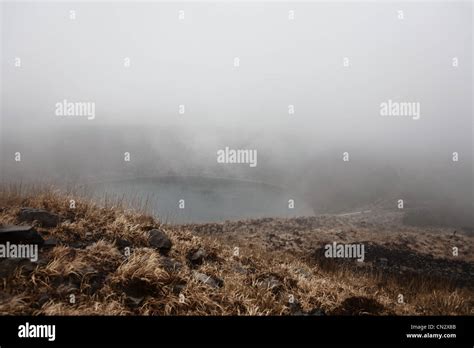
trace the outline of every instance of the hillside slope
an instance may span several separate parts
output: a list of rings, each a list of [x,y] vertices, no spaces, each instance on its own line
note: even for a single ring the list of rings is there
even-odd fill
[[[4,231],[6,226],[28,226],[44,240],[40,244],[38,261],[0,258],[0,314],[5,315],[342,315],[473,314],[473,269],[472,251],[473,237],[459,232],[455,236],[461,249],[458,259],[448,257],[444,249],[450,249],[453,232],[410,229],[399,231],[381,230],[375,222],[331,217],[284,219],[265,219],[214,224],[170,226],[140,212],[130,211],[117,206],[100,207],[89,201],[51,190],[32,191],[26,194],[3,187],[0,193],[0,224]],[[323,243],[361,241],[367,244],[367,261],[362,263],[345,260],[328,260],[320,255]],[[71,208],[71,199],[75,199],[75,207]]]

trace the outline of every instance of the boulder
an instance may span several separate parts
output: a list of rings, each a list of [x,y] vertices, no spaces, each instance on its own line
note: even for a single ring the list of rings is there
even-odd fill
[[[30,222],[37,221],[43,227],[56,227],[59,222],[59,216],[55,214],[49,212],[45,210],[32,208],[21,208],[18,214],[18,219],[23,222]]]
[[[148,232],[149,234],[149,245],[154,248],[158,250],[161,254],[167,254],[170,250],[172,246],[172,243],[168,236],[162,231],[157,229],[153,229]]]
[[[8,242],[15,244],[35,244],[42,245],[44,242],[44,240],[35,229],[31,226],[19,226],[13,225],[11,226],[6,226],[0,227],[0,245]]]

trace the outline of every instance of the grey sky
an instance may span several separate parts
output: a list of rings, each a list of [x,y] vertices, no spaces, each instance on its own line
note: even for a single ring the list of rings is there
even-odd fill
[[[9,180],[18,170],[12,162],[12,153],[20,149],[35,166],[24,163],[22,173],[38,171],[50,178],[66,167],[98,174],[107,172],[105,158],[118,157],[130,148],[140,168],[155,168],[159,158],[161,172],[193,173],[214,172],[216,150],[226,146],[256,148],[259,152],[259,169],[234,168],[232,175],[268,178],[275,175],[275,180],[310,182],[322,158],[340,161],[342,151],[350,151],[353,160],[396,168],[421,168],[428,163],[438,163],[450,171],[452,151],[461,152],[466,177],[472,179],[472,52],[472,2],[335,2],[290,2],[239,2],[168,2],[2,3],[2,134],[5,175]],[[94,121],[83,118],[59,118],[54,114],[55,104],[63,100],[95,102],[96,114]],[[389,100],[420,103],[421,113],[419,121],[407,117],[381,117],[380,104]],[[117,160],[108,168],[117,171],[121,163]],[[295,10],[295,20],[288,21],[289,10]],[[69,19],[69,10],[76,10],[76,20]],[[185,105],[185,115],[178,114],[179,104]],[[294,105],[295,115],[288,115],[288,105]],[[21,58],[21,68],[14,67],[16,56]],[[123,66],[125,57],[130,57],[131,67]],[[241,60],[239,68],[233,66],[235,56]],[[452,67],[453,57],[458,57],[459,67]],[[179,10],[184,10],[184,20],[178,20]],[[343,67],[344,57],[349,58],[349,67]],[[398,10],[403,10],[404,20],[398,18]]]

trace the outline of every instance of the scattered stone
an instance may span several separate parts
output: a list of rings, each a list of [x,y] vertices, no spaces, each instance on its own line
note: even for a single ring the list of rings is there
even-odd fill
[[[70,247],[76,249],[85,249],[88,245],[87,243],[81,242],[74,242],[69,244]]]
[[[121,284],[121,288],[127,297],[140,298],[148,296],[157,296],[159,293],[159,289],[156,284],[151,283],[146,280],[138,278],[132,278]]]
[[[123,249],[127,247],[131,247],[132,245],[133,244],[128,241],[124,239],[120,238],[115,241],[115,242],[117,246],[119,249]]]
[[[295,270],[297,274],[303,277],[303,278],[310,279],[312,275],[310,271],[309,271],[304,268],[300,267]]]
[[[210,286],[214,288],[218,288],[222,287],[224,283],[223,280],[216,277],[209,276],[205,274],[195,271],[193,271],[193,275],[196,280],[202,283]]]
[[[31,226],[5,226],[0,228],[0,243],[4,243],[8,242],[16,244],[37,244],[42,245],[44,242],[44,240],[35,229]]]
[[[21,221],[28,222],[38,221],[41,226],[46,227],[56,227],[59,222],[59,216],[55,214],[49,212],[45,210],[32,208],[21,208],[17,218]]]
[[[235,272],[246,275],[247,274],[250,272],[239,263],[237,263],[233,265],[232,268]]]
[[[45,294],[41,295],[39,299],[37,301],[37,307],[40,308],[50,300],[50,296],[46,295],[48,294]]]
[[[88,281],[90,285],[90,286],[86,291],[87,294],[92,295],[94,294],[103,287],[105,282],[107,278],[107,275],[102,272],[103,273],[98,272],[88,277]]]
[[[289,304],[289,307],[290,315],[297,316],[325,316],[326,314],[323,310],[319,308],[315,308],[308,312],[305,312],[301,306],[299,302],[295,301],[295,302]]]
[[[175,295],[178,295],[182,293],[186,287],[186,283],[184,281],[180,281],[172,286],[172,290]]]
[[[387,312],[384,306],[375,299],[362,296],[354,296],[345,299],[332,313],[334,315],[350,315],[352,316],[357,315],[379,315],[383,314]]]
[[[179,262],[174,259],[167,257],[162,257],[161,260],[161,262],[165,270],[170,273],[179,271],[183,266],[182,263]]]
[[[139,297],[127,296],[126,299],[127,304],[130,306],[136,307],[140,305],[144,299],[144,297]]]
[[[5,259],[0,259],[0,278],[7,278],[15,273],[18,268],[22,268],[22,271],[26,273],[31,273],[36,268],[36,264],[32,262],[28,259],[16,258],[7,258]]]
[[[295,302],[289,304],[289,307],[290,315],[295,316],[302,316],[306,315],[303,310],[300,304],[300,303],[295,301]]]
[[[325,311],[319,308],[315,308],[311,310],[308,314],[308,315],[313,316],[326,316],[326,315]]]
[[[60,244],[59,240],[58,240],[54,238],[49,238],[51,239],[46,240],[42,246],[44,248],[51,248],[56,246]]]
[[[280,292],[283,288],[283,284],[279,278],[279,277],[273,274],[262,275],[258,281],[259,285],[264,288],[271,290],[272,292],[276,294]]]
[[[154,229],[149,231],[149,242],[150,246],[156,249],[162,254],[166,255],[170,250],[172,246],[172,243],[168,236],[162,231],[157,229]]]
[[[200,248],[197,251],[193,252],[191,252],[188,256],[188,260],[194,265],[201,265],[204,261],[204,260],[207,255],[204,249]]]
[[[70,282],[61,284],[55,289],[56,293],[60,295],[61,296],[66,296],[76,292],[80,289],[80,284],[70,281]]]

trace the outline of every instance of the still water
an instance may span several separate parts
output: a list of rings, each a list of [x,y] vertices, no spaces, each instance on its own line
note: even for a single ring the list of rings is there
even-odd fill
[[[111,200],[123,198],[127,202],[141,206],[146,206],[148,211],[163,221],[169,223],[195,223],[265,217],[288,217],[313,215],[312,209],[305,202],[284,189],[272,185],[231,179],[195,177],[163,177],[159,178],[138,179],[97,183],[90,186],[95,197],[102,201],[105,197]],[[293,209],[288,209],[288,202],[291,198],[296,202]]]

